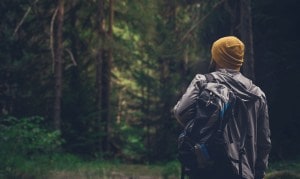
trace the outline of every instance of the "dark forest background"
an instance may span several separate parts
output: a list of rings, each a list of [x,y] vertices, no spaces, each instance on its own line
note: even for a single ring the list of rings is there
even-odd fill
[[[268,98],[273,147],[270,160],[290,159],[300,155],[300,123],[299,106],[300,92],[299,49],[300,45],[299,26],[300,2],[296,0],[145,0],[61,0],[54,1],[39,0],[0,0],[0,144],[1,148],[0,157],[2,161],[9,161],[10,156],[20,155],[28,157],[59,152],[70,153],[87,158],[118,159],[127,162],[151,162],[176,160],[176,140],[181,128],[171,114],[171,110],[193,77],[197,73],[206,73],[210,59],[210,49],[212,42],[222,36],[236,35],[246,43],[246,62],[243,72],[265,91]]]

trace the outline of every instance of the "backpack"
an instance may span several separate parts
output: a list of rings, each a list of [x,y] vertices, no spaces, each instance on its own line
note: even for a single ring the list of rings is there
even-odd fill
[[[211,167],[215,162],[220,160],[224,161],[229,159],[230,154],[227,154],[231,151],[230,147],[226,146],[228,142],[225,139],[224,134],[224,130],[229,120],[234,120],[235,112],[234,108],[237,101],[240,103],[241,101],[230,88],[227,84],[216,82],[212,74],[207,74],[205,75],[207,83],[201,84],[197,84],[200,90],[199,98],[198,98],[196,106],[196,116],[189,121],[187,123],[178,138],[178,158],[182,166],[182,178],[184,178],[184,174],[189,170]],[[244,142],[244,138],[237,148],[243,148]],[[243,154],[239,150],[238,153]]]

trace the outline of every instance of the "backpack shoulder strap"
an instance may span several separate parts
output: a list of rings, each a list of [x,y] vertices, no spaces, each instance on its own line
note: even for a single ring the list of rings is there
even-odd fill
[[[245,155],[246,154],[245,147],[246,140],[249,126],[249,121],[248,117],[249,115],[248,108],[246,104],[243,100],[238,98],[238,102],[239,108],[240,111],[238,112],[242,115],[238,116],[241,117],[243,119],[242,124],[241,135],[241,139],[239,149],[239,165],[238,163],[239,170],[239,174],[242,178],[243,172],[243,165],[242,167],[243,159],[243,155]]]
[[[216,80],[214,76],[210,73],[206,74],[204,74],[205,77],[207,82],[216,82]]]

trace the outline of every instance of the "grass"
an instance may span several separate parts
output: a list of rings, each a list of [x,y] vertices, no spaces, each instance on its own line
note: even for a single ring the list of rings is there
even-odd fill
[[[300,161],[298,158],[297,160],[291,161],[278,161],[270,164],[269,170],[267,172],[266,179],[300,179]]]
[[[116,164],[101,162],[92,163],[86,164],[81,167],[74,170],[62,170],[52,171],[48,177],[52,179],[74,178],[75,179],[89,179],[122,178],[151,178],[155,179],[164,178],[178,178],[173,174],[169,172],[167,168],[157,165],[144,165],[122,164]]]
[[[0,178],[6,179],[41,179],[39,178],[48,179],[110,179],[112,178],[117,179],[166,179],[178,179],[180,175],[180,164],[176,161],[169,162],[164,164],[148,165],[126,164],[120,162],[116,160],[114,161],[102,161],[104,160],[86,161],[72,155],[63,154],[65,155],[43,156],[36,157],[26,161],[23,157],[15,157],[13,162],[11,164],[0,170]],[[265,179],[300,179],[300,160],[296,160],[294,161],[283,161],[271,163],[266,175]]]
[[[23,158],[14,158],[13,164],[7,165],[4,169],[0,170],[0,179],[4,178],[11,179],[39,179],[41,178],[50,179],[109,179],[107,178],[124,179],[128,178],[135,179],[144,178],[151,179],[149,178],[158,179],[173,179],[178,178],[179,174],[179,164],[176,162],[170,162],[165,164],[149,165],[127,164],[122,163],[116,160],[114,161],[102,161],[104,160],[86,161],[81,159],[73,155],[65,155],[43,156],[35,157],[30,160],[26,160]]]
[[[127,176],[133,177],[140,176],[153,176],[158,177],[161,172],[160,168],[151,166],[143,165],[122,164],[113,162],[101,161],[96,161],[94,162],[82,163],[77,166],[79,167],[69,170],[71,169],[59,169],[53,170],[50,174],[50,178],[68,178],[65,176],[69,176],[69,178],[94,178],[92,179],[101,178],[114,178],[119,177],[119,178]]]

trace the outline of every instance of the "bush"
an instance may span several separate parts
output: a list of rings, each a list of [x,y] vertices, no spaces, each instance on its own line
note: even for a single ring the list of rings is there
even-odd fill
[[[56,131],[52,131],[42,126],[43,118],[36,116],[34,117],[24,118],[18,119],[14,117],[7,117],[0,119],[0,144],[1,148],[0,153],[0,172],[9,172],[13,170],[19,164],[24,160],[29,159],[34,156],[42,154],[47,155],[57,151],[60,147],[63,141],[62,141],[60,136],[60,132]]]

